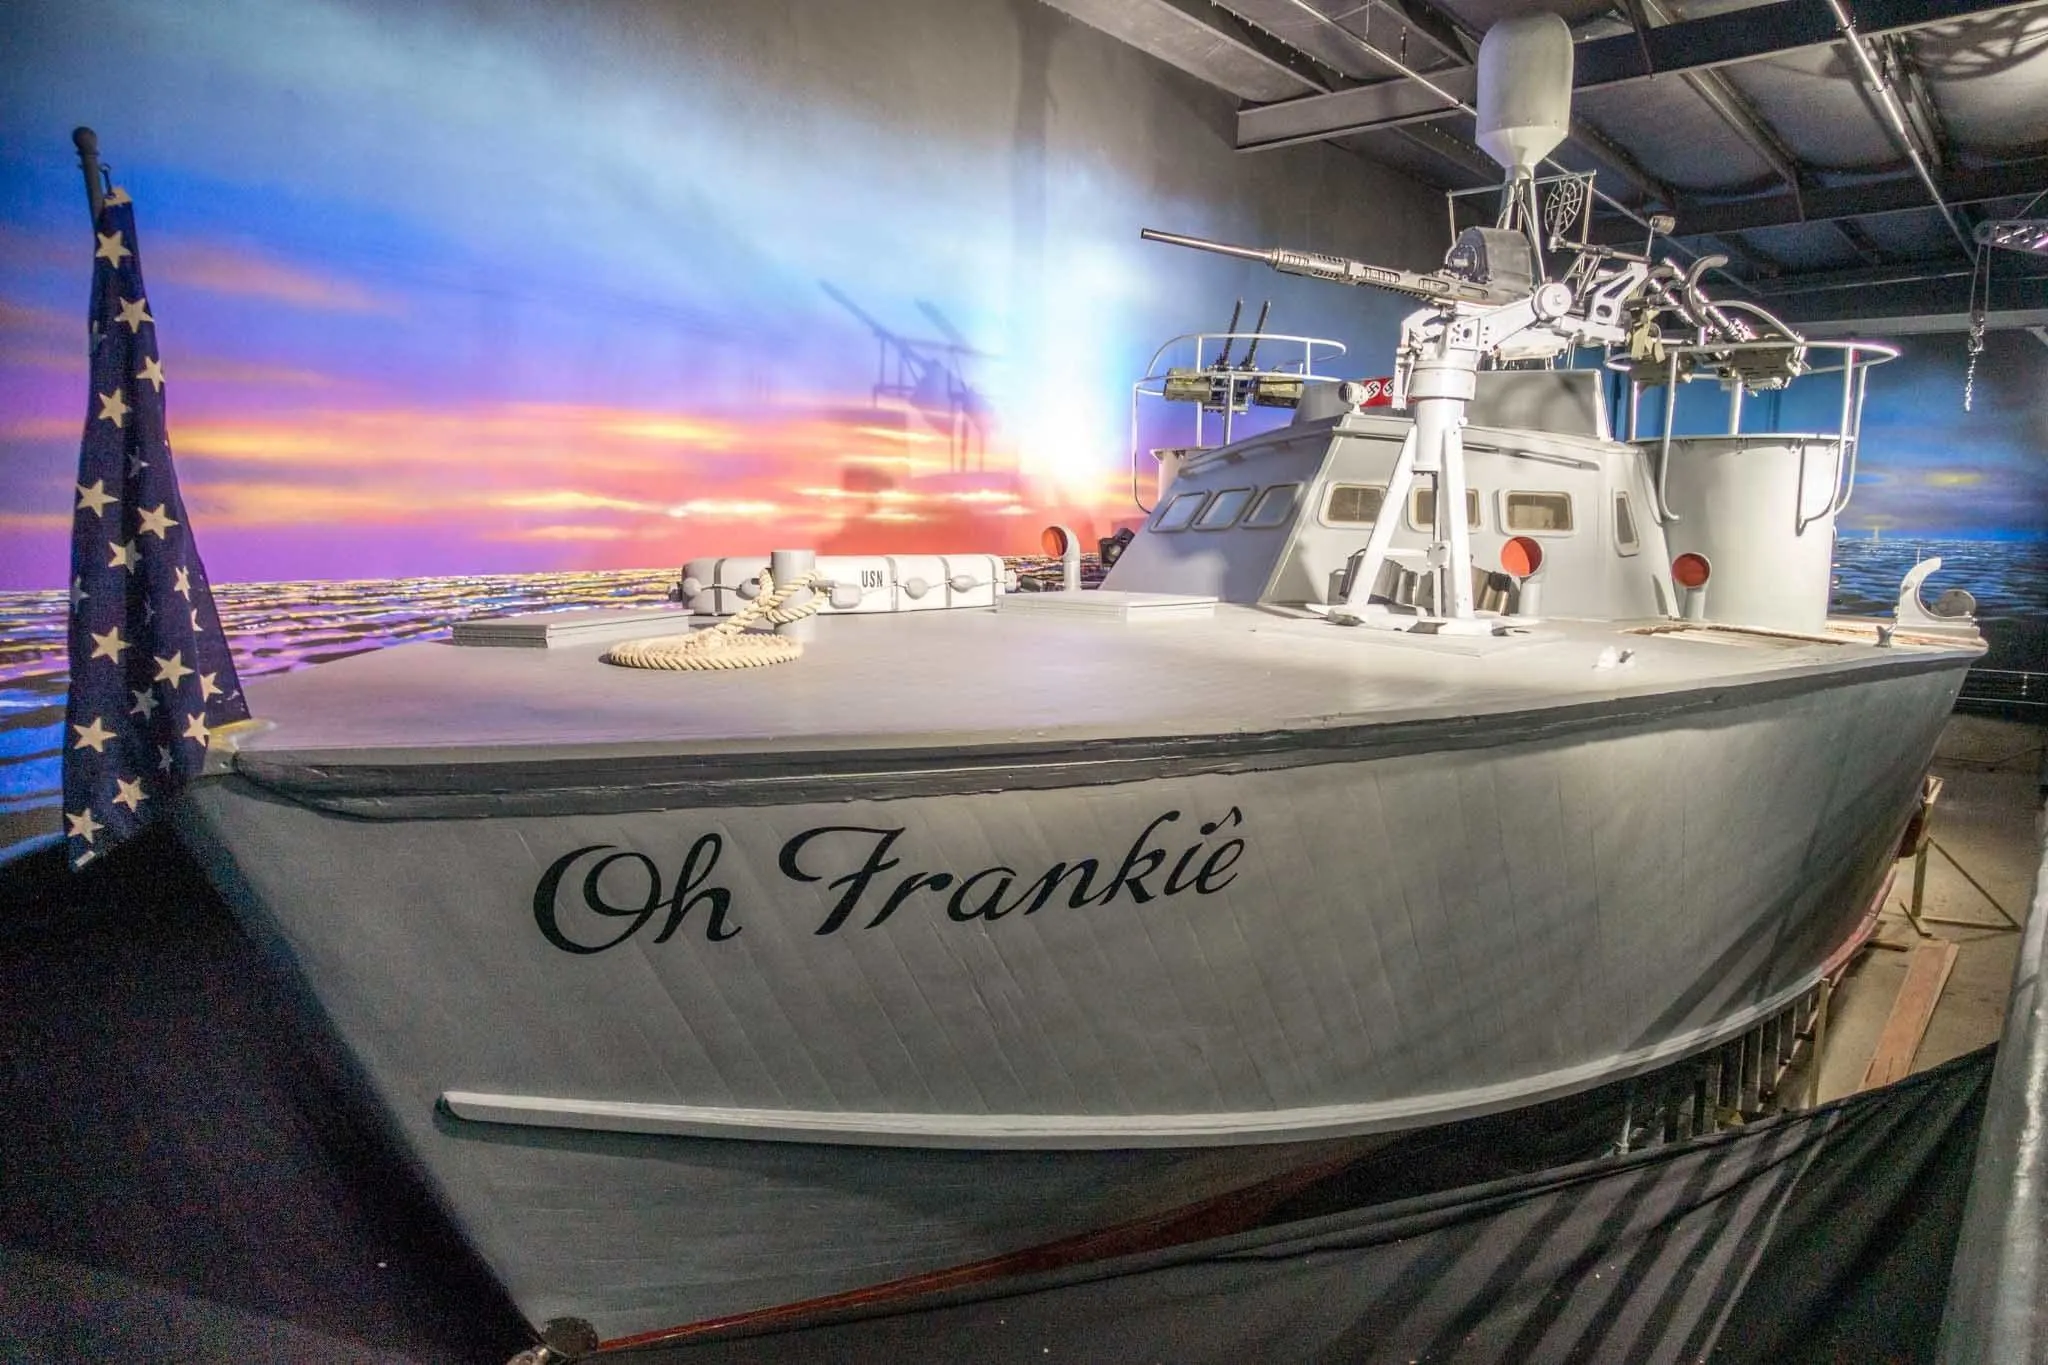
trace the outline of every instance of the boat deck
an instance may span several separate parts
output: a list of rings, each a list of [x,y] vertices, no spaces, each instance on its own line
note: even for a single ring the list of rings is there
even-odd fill
[[[243,752],[384,763],[477,761],[543,745],[556,755],[978,746],[1304,730],[1525,711],[1892,664],[1907,668],[1975,651],[1717,629],[1637,630],[1672,624],[1545,621],[1525,634],[1493,638],[1426,637],[1334,625],[1314,616],[1221,605],[1213,618],[1126,622],[969,610],[823,618],[800,660],[770,667],[680,674],[604,664],[605,642],[522,650],[427,643],[385,649],[250,683],[252,711],[275,727],[240,741]],[[1624,664],[1599,666],[1607,650],[1634,652]]]
[[[823,618],[797,661],[718,673],[640,670],[603,663],[604,642],[532,650],[424,643],[383,650],[251,683],[250,706],[266,725],[217,746],[213,761],[287,797],[357,816],[458,815],[545,805],[572,791],[580,807],[670,803],[786,801],[801,787],[834,799],[1130,779],[1162,772],[1320,761],[1369,749],[1474,747],[1554,736],[1639,715],[1644,721],[1887,674],[1950,669],[1959,676],[1975,649],[1699,627],[1553,620],[1508,637],[1433,637],[1337,626],[1308,614],[1223,606],[1212,617],[1133,622],[982,609]]]

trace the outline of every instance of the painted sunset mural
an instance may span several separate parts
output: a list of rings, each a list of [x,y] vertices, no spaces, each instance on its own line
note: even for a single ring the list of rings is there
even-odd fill
[[[1043,92],[991,91],[978,115],[946,129],[908,128],[886,103],[843,90],[805,98],[801,54],[751,70],[685,7],[499,7],[486,25],[453,6],[297,3],[182,7],[93,0],[18,6],[0,125],[0,454],[11,473],[0,496],[0,588],[62,583],[67,493],[83,408],[82,303],[91,249],[68,130],[88,122],[137,207],[142,255],[166,357],[174,447],[213,575],[220,581],[657,565],[782,543],[851,549],[1029,549],[1054,515],[1099,535],[1129,514],[1127,386],[1163,335],[1217,323],[1248,271],[1138,243],[1147,222],[1256,235],[1256,218],[1130,187],[1144,180],[1102,149],[1059,158]],[[1388,349],[1398,303],[1261,279],[1288,329],[1330,331],[1369,353]],[[946,98],[946,71],[922,74]]]
[[[1215,184],[1162,173],[1143,135],[1116,143],[1060,120],[1059,58],[1106,41],[1033,4],[1014,4],[1020,55],[1014,89],[961,90],[945,62],[908,66],[908,92],[863,86],[844,44],[893,40],[829,6],[748,24],[762,51],[711,6],[413,6],[367,0],[165,6],[132,0],[14,5],[0,116],[0,589],[62,584],[69,491],[84,406],[83,307],[91,250],[68,130],[90,122],[137,205],[143,255],[170,378],[172,436],[201,540],[219,582],[645,567],[782,543],[843,550],[1032,549],[1044,522],[1061,517],[1096,535],[1129,516],[1127,387],[1163,336],[1221,323],[1233,296],[1275,297],[1275,325],[1348,342],[1351,373],[1384,372],[1402,300],[1304,283],[1135,240],[1147,223],[1259,242],[1293,231],[1261,220],[1248,162],[1211,135]],[[2041,349],[2020,333],[1992,339],[1974,415],[1961,414],[1958,338],[1921,338],[1875,383],[1851,533],[2013,538],[2046,524]],[[942,127],[909,121],[919,104],[965,111]],[[1409,234],[1437,251],[1433,221]]]

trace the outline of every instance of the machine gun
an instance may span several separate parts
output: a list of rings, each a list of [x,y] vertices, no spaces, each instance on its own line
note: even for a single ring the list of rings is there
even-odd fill
[[[1462,250],[1473,263],[1467,275],[1444,272],[1420,273],[1385,267],[1338,256],[1280,248],[1259,249],[1146,228],[1141,231],[1142,239],[1265,263],[1279,272],[1349,285],[1378,287],[1424,299],[1485,304],[1509,303],[1529,289],[1528,244],[1517,234],[1496,229],[1467,228],[1452,251],[1455,258]],[[1520,270],[1490,268],[1503,254],[1513,256],[1519,247]]]
[[[1271,300],[1264,301],[1251,333],[1237,331],[1244,301],[1240,298],[1234,307],[1216,359],[1207,366],[1176,367],[1168,370],[1160,394],[1169,402],[1199,403],[1207,412],[1243,414],[1249,405],[1292,409],[1300,404],[1305,385],[1301,375],[1257,369],[1256,358],[1270,312]],[[1242,359],[1233,363],[1230,352],[1235,341],[1247,338],[1249,343]]]

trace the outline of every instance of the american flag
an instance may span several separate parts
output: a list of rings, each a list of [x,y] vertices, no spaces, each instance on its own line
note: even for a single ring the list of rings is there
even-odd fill
[[[249,714],[177,486],[166,430],[165,377],[141,272],[132,202],[118,186],[109,192],[98,217],[90,326],[91,387],[75,497],[69,637],[70,685],[63,754],[64,819],[68,859],[76,869],[140,830],[201,767],[214,731]]]

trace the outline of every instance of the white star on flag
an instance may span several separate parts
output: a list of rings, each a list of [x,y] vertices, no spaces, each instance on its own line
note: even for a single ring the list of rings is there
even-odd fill
[[[115,804],[125,805],[131,812],[135,812],[146,797],[141,779],[131,780],[117,777],[118,794],[113,798]]]
[[[111,557],[106,568],[122,567],[132,572],[139,565],[139,556],[131,540],[118,542],[108,541]]]
[[[90,748],[96,753],[104,753],[104,745],[115,737],[115,732],[104,727],[102,718],[95,716],[89,725],[72,724],[72,728],[77,732],[78,737],[73,746],[74,749]]]
[[[189,569],[183,566],[177,566],[174,571],[174,581],[173,590],[190,601],[190,584]]]
[[[139,509],[140,524],[137,535],[154,534],[161,539],[167,539],[168,529],[181,523],[168,515],[165,504],[160,503],[153,509]]]
[[[151,691],[146,688],[139,690],[130,689],[134,702],[128,714],[142,716],[146,721],[152,717],[159,704]]]
[[[118,624],[106,633],[90,633],[96,645],[90,659],[107,658],[118,665],[122,654],[129,645],[123,638]]]
[[[78,510],[90,510],[96,515],[103,515],[105,507],[118,501],[117,497],[106,492],[104,479],[96,479],[90,487],[82,484],[77,485]]]
[[[184,677],[191,675],[194,670],[184,665],[182,658],[182,651],[178,651],[168,658],[152,656],[157,666],[157,673],[152,681],[160,683],[168,682],[174,690]]]
[[[147,311],[146,299],[129,300],[123,297],[116,321],[127,324],[132,334],[139,331],[141,324],[155,321]]]
[[[134,377],[151,383],[159,394],[162,390],[165,376],[159,358],[152,356],[145,359],[141,370]]]
[[[166,773],[172,772],[174,765],[174,758],[172,748],[168,746],[158,746],[159,758],[159,770]]]
[[[188,717],[183,737],[195,740],[204,748],[209,746],[211,732],[206,725],[203,713],[195,713]]]
[[[89,600],[90,595],[83,590],[82,576],[74,576],[73,584],[70,590],[70,597],[71,607],[74,613],[83,602]]]
[[[109,234],[96,233],[98,246],[94,254],[95,258],[108,260],[117,270],[126,257],[133,254],[126,246],[121,234],[117,231]]]
[[[200,674],[199,681],[202,703],[212,697],[221,695],[222,691],[216,681],[217,673]]]
[[[84,811],[77,813],[65,812],[68,825],[67,837],[77,837],[83,839],[88,844],[92,843],[97,832],[105,827],[94,819],[90,807]]]

